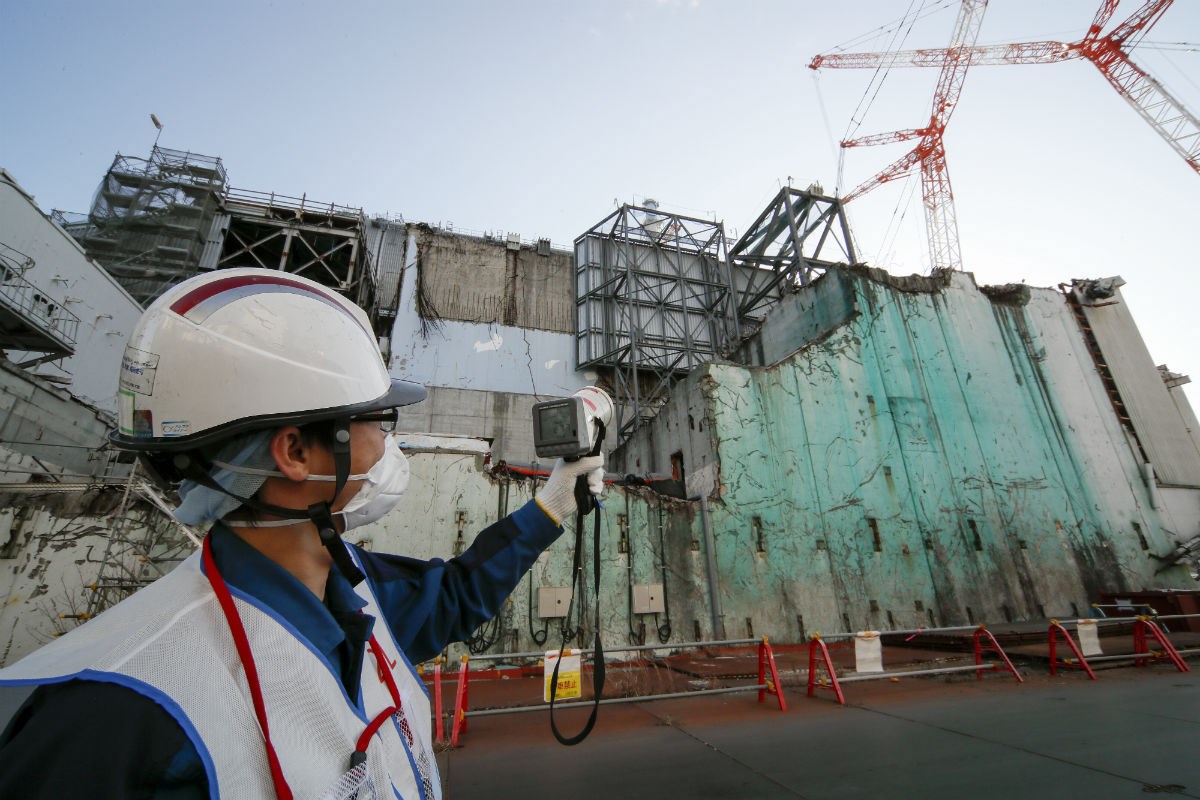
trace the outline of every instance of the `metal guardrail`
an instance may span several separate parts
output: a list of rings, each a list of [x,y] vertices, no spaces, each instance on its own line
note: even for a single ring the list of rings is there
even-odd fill
[[[561,707],[639,703],[657,700],[752,691],[758,692],[758,702],[763,703],[768,695],[773,695],[781,711],[787,709],[773,653],[768,637],[672,643],[664,645],[638,645],[607,649],[605,653],[638,652],[657,650],[680,651],[687,648],[757,645],[758,680],[751,684],[655,694],[614,697],[580,701],[576,703],[566,703]],[[457,677],[457,691],[453,710],[450,715],[451,723],[450,744],[456,747],[460,736],[466,729],[468,717],[547,711],[551,708],[546,703],[474,710],[469,710],[470,660],[513,661],[547,658],[547,651],[532,651],[473,656],[463,655]],[[441,657],[435,661],[433,696],[436,737],[440,742],[443,738]],[[595,656],[595,649],[571,649],[573,654]]]
[[[605,646],[604,653],[637,652],[660,650],[672,651],[677,649],[711,647],[751,645],[760,643],[760,637],[743,639],[685,642],[651,645],[641,645],[611,648]],[[545,657],[545,650],[539,651],[512,653],[471,655],[470,661],[502,661],[524,659],[541,659]],[[594,655],[594,648],[571,648],[581,655]]]
[[[12,311],[35,324],[42,333],[48,335],[69,351],[73,351],[77,340],[79,317],[65,308],[61,303],[49,297],[24,277],[22,273],[32,265],[32,258],[29,262],[15,263],[6,253],[0,252],[0,300]]]
[[[265,209],[269,212],[279,211],[347,218],[365,224],[365,217],[362,208],[340,205],[332,203],[319,203],[309,200],[305,194],[298,198],[269,192],[231,188],[224,191],[224,197],[227,201],[249,205]]]

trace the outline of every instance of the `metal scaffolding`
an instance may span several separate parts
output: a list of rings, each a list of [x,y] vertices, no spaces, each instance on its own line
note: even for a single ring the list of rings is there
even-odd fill
[[[713,359],[737,340],[737,324],[731,304],[732,286],[723,224],[659,211],[656,202],[647,200],[644,206],[624,205],[576,240],[576,352],[578,369],[611,369],[613,394],[616,402],[618,441],[624,441],[637,426],[657,413],[672,384],[699,364]]]
[[[381,337],[390,333],[391,316],[383,317],[378,306],[375,274],[365,242],[365,220],[362,209],[269,193],[230,188],[221,158],[154,147],[148,159],[118,155],[104,178],[87,217],[55,211],[53,216],[143,307],[176,283],[201,272],[230,267],[265,267],[308,277],[341,293],[365,309]]]
[[[89,256],[101,263],[139,303],[147,304],[170,286],[196,272],[221,201],[227,178],[221,159],[187,152],[176,151],[155,146],[147,159],[118,154],[101,183],[85,221],[72,221],[63,215],[57,215],[69,232],[83,245]]]
[[[129,476],[121,500],[113,515],[113,523],[106,536],[104,551],[95,581],[86,588],[90,591],[81,621],[91,618],[166,574],[201,544],[201,534],[174,519],[171,505],[134,467]],[[132,507],[140,499],[138,512]]]
[[[824,195],[820,187],[813,184],[806,191],[784,186],[729,252],[738,293],[737,314],[742,323],[758,324],[765,317],[766,311],[787,293],[810,283],[834,263],[855,264],[856,258],[850,232],[841,201],[837,198]]]

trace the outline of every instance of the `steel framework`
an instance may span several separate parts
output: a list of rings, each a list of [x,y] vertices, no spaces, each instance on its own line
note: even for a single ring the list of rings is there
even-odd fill
[[[638,425],[656,414],[673,383],[700,363],[711,360],[737,340],[738,332],[726,239],[722,223],[660,211],[652,200],[642,206],[624,205],[575,240],[576,288],[576,352],[578,369],[598,368],[611,370],[618,440],[623,442]]]
[[[137,301],[145,305],[171,285],[195,272],[219,206],[227,177],[221,159],[154,146],[148,159],[118,154],[101,183],[86,221],[65,226],[84,247],[89,255],[101,263]]]
[[[229,188],[222,159],[154,146],[148,160],[117,154],[85,219],[55,211],[55,219],[82,244],[89,255],[105,267],[140,304],[147,305],[169,287],[199,272],[230,267],[265,267],[305,276],[341,292],[366,310],[380,336],[390,333],[391,317],[384,318],[379,309],[375,276],[366,242],[366,221],[361,209],[275,194]]]
[[[855,264],[857,260],[842,201],[824,194],[819,186],[813,185],[807,191],[784,187],[730,250],[729,254],[737,295],[737,317],[741,326],[759,323],[769,308],[786,293],[808,284],[835,263]]]
[[[369,252],[364,245],[365,218],[360,208],[313,202],[304,197],[294,198],[276,194],[230,189],[224,196],[224,209],[228,215],[228,226],[215,264],[217,268],[251,266],[275,269],[303,276],[334,288],[367,310],[372,319],[376,319],[374,276],[369,268]],[[376,331],[382,335],[391,331]]]

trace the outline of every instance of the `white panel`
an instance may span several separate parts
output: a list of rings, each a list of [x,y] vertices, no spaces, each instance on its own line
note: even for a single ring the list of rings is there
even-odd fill
[[[42,365],[37,372],[71,378],[67,386],[71,394],[109,411],[116,412],[117,377],[127,338],[143,310],[112,277],[96,263],[88,259],[77,242],[43,214],[34,201],[15,181],[9,173],[0,168],[0,241],[34,259],[35,266],[24,275],[44,295],[79,318],[74,355],[57,364]]]
[[[635,584],[633,588],[633,613],[638,614],[646,614],[663,613],[665,609],[663,584]]]
[[[570,605],[571,593],[570,587],[539,587],[538,592],[538,616],[543,619],[554,618],[561,618],[566,616]]]

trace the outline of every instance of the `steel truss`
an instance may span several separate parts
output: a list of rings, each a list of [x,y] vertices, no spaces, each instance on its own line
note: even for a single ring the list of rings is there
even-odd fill
[[[698,365],[712,359],[737,341],[737,322],[731,304],[732,288],[726,239],[722,223],[662,212],[652,200],[641,206],[624,205],[576,240],[576,352],[578,369],[611,369],[618,441],[623,443],[637,426],[657,413],[674,382]]]
[[[784,187],[728,253],[737,290],[737,315],[741,326],[757,326],[765,316],[766,311],[786,293],[808,284],[833,264],[855,264],[857,259],[842,203],[838,198],[826,196],[815,185],[806,190]]]
[[[270,193],[231,190],[226,193],[224,206],[229,215],[228,226],[216,267],[252,266],[275,269],[303,276],[334,288],[367,310],[372,320],[376,320],[374,275],[370,271],[364,235],[365,219],[361,209],[330,204],[315,204],[303,197],[293,198]]]

